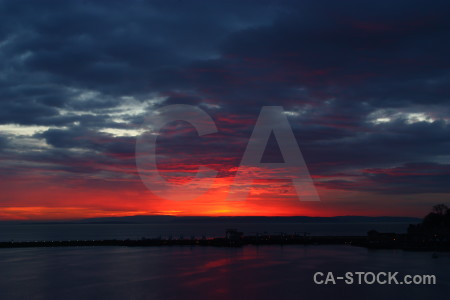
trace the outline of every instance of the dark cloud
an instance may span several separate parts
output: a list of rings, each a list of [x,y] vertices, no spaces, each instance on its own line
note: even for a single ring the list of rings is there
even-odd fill
[[[56,148],[62,148],[71,149],[75,148],[101,152],[101,155],[108,155],[128,157],[134,158],[135,137],[114,137],[110,134],[93,131],[79,127],[74,127],[70,129],[50,129],[42,133],[34,135],[37,138],[41,138],[45,139],[46,143]]]
[[[370,3],[358,1],[262,1],[258,2],[210,1],[206,2],[184,1],[0,1],[0,125],[45,126],[41,131],[27,136],[13,135],[0,139],[0,149],[25,147],[21,153],[9,153],[11,161],[40,162],[48,162],[49,168],[78,173],[100,172],[109,165],[125,169],[124,174],[113,173],[120,177],[133,168],[134,138],[125,135],[122,131],[137,130],[147,114],[156,108],[170,104],[196,105],[209,112],[216,120],[220,133],[199,139],[193,131],[159,138],[159,151],[170,157],[166,165],[210,164],[227,176],[239,162],[261,107],[265,105],[282,105],[289,113],[289,119],[311,172],[318,176],[356,172],[372,184],[365,190],[378,191],[376,186],[388,186],[389,190],[407,191],[406,186],[388,174],[367,175],[363,170],[374,168],[387,171],[395,167],[422,168],[417,163],[445,162],[449,146],[449,87],[450,10],[446,1],[381,1]],[[430,172],[424,175],[407,177],[417,192],[422,181],[425,190],[446,191],[443,175]],[[353,190],[355,182],[338,179],[327,183]],[[30,146],[30,139],[37,143],[45,143],[48,148],[37,151]],[[410,114],[421,114],[422,119],[412,120]],[[377,117],[385,120],[377,123]]]
[[[0,136],[0,151],[3,151],[8,145],[8,138],[3,136]]]
[[[372,169],[366,169],[363,174],[352,181],[348,180],[331,180],[320,183],[326,188],[374,192],[384,194],[397,194],[438,193],[450,193],[450,188],[448,185],[450,178],[450,165],[446,164],[428,163],[409,163],[398,167],[385,169],[374,168]]]
[[[391,165],[406,162],[413,162],[422,161],[425,159],[434,160],[438,157],[448,155],[448,150],[450,145],[450,141],[448,137],[450,133],[449,125],[442,122],[437,122],[430,123],[424,122],[420,122],[413,124],[408,124],[404,121],[399,121],[380,125],[366,126],[363,131],[351,137],[344,137],[341,139],[317,140],[312,142],[299,142],[306,159],[310,164],[310,168],[317,171],[320,174],[339,169],[355,169],[376,166]]]

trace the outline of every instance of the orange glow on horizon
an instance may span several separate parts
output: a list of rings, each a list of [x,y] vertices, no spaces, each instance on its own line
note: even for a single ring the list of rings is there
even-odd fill
[[[87,218],[132,216],[137,215],[209,216],[317,216],[326,217],[348,215],[359,215],[374,216],[387,215],[422,216],[412,208],[408,210],[400,203],[403,207],[402,214],[398,213],[398,209],[389,206],[389,198],[385,198],[382,206],[373,195],[347,191],[332,190],[316,186],[322,201],[316,202],[298,201],[292,185],[285,182],[256,180],[246,201],[233,201],[227,200],[228,191],[233,177],[218,178],[208,192],[193,200],[178,201],[163,199],[153,195],[141,182],[136,181],[132,188],[124,188],[120,186],[121,181],[105,186],[96,185],[80,188],[75,185],[52,185],[50,179],[41,177],[30,180],[23,179],[19,181],[10,180],[1,183],[2,195],[4,199],[0,208],[0,220],[71,220]],[[342,205],[342,199],[346,199]]]

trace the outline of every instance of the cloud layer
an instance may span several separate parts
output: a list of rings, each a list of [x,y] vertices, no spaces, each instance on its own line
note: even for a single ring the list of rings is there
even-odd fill
[[[187,104],[197,106],[210,113],[220,132],[199,138],[190,124],[181,122],[169,124],[158,139],[158,161],[163,172],[175,171],[194,172],[199,165],[206,165],[218,171],[220,194],[235,174],[261,107],[267,105],[283,106],[322,199],[328,203],[328,213],[404,214],[400,209],[410,200],[412,214],[417,214],[434,202],[448,199],[450,128],[450,56],[450,9],[446,1],[407,1],[364,3],[357,1],[226,1],[0,1],[0,175],[4,192],[0,199],[0,209],[4,208],[4,218],[14,217],[12,207],[77,207],[77,216],[89,215],[86,210],[109,214],[140,212],[163,213],[173,210],[185,214],[217,214],[219,204],[204,199],[179,206],[153,199],[140,181],[135,164],[135,138],[142,133],[143,120],[156,109],[169,104]],[[261,191],[266,186],[264,182],[257,197],[250,199],[248,207],[221,202],[225,214],[252,214],[252,207],[267,206],[272,198],[285,197]],[[280,202],[277,214],[285,214],[297,204],[293,199]],[[319,208],[302,206],[293,212],[321,215]],[[276,161],[279,155],[271,141],[266,159]],[[63,198],[75,189],[78,197]],[[361,198],[378,201],[371,204]]]

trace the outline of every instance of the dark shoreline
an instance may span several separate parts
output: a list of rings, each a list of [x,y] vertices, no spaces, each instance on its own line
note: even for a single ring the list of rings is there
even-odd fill
[[[14,248],[57,247],[85,247],[108,246],[135,247],[174,246],[202,246],[225,247],[240,247],[248,245],[347,245],[363,247],[371,249],[394,249],[410,251],[450,251],[450,246],[446,244],[415,243],[395,242],[379,242],[375,243],[369,240],[368,236],[301,236],[295,235],[291,236],[273,235],[268,236],[247,236],[237,239],[224,238],[222,237],[203,239],[161,239],[119,240],[115,239],[109,240],[86,240],[48,241],[0,242],[0,248]]]
[[[144,239],[135,240],[129,239],[121,240],[117,239],[105,240],[81,240],[59,241],[31,241],[17,242],[13,241],[5,242],[0,242],[0,248],[36,247],[55,247],[78,246],[158,246],[171,246],[178,245],[201,246],[236,247],[248,245],[282,245],[297,244],[301,245],[312,244],[351,244],[355,242],[361,242],[368,238],[364,236],[291,236],[269,235],[267,236],[247,236],[237,239],[233,239],[221,237],[197,239]]]

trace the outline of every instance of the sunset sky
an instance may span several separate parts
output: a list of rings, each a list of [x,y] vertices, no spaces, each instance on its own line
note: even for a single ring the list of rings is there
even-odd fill
[[[423,216],[436,203],[450,203],[450,7],[447,1],[184,1],[0,1],[0,220],[19,219],[45,220],[146,214],[199,215],[335,216],[339,215],[398,216]],[[246,201],[229,201],[227,196],[262,106],[283,106],[321,200],[317,202],[299,201],[289,181],[257,178]],[[202,109],[212,117],[219,132],[199,137],[191,125],[182,121],[168,123],[157,138],[158,168],[169,181],[188,181],[201,165],[217,170],[217,177],[208,192],[192,200],[163,199],[154,194],[140,180],[135,161],[136,137],[144,132],[143,122],[156,110],[170,104],[188,104]],[[270,139],[264,154],[265,163],[280,162],[280,152],[275,139]]]

